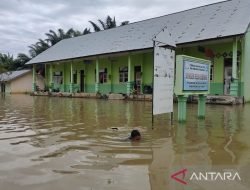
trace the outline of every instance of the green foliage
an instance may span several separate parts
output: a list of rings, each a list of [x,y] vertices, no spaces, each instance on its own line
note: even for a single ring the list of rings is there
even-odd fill
[[[83,32],[83,35],[90,34],[91,33],[90,28],[85,28]]]
[[[24,64],[27,63],[27,62],[52,46],[64,39],[81,36],[82,35],[90,34],[92,29],[88,28],[84,28],[83,32],[70,28],[69,30],[65,31],[60,28],[56,30],[58,31],[51,30],[50,29],[48,33],[45,33],[46,39],[40,39],[35,43],[30,45],[29,48],[29,55],[27,55],[23,53],[19,53],[16,59],[13,58],[13,55],[7,54],[1,54],[0,52],[0,73],[8,71],[18,70],[30,67]],[[115,16],[113,19],[108,15],[104,21],[103,21],[99,19],[98,21],[101,26],[99,26],[95,23],[91,21],[88,22],[92,25],[92,27],[95,32],[112,28],[114,28],[118,25],[116,23]],[[124,26],[122,25],[126,25],[130,22],[126,21],[124,21],[119,25]],[[44,68],[39,68],[42,69]]]
[[[101,31],[101,29],[98,25],[91,21],[89,21],[89,22],[92,26],[95,32]]]
[[[105,30],[117,27],[116,21],[114,16],[113,20],[109,15],[108,15],[104,21],[103,21],[99,19],[98,21],[100,25],[100,26],[94,22],[93,21],[89,21],[89,22],[92,26],[94,31],[97,32],[103,30]],[[125,21],[121,22],[120,26],[123,26],[129,24],[129,21]]]
[[[12,56],[9,54],[1,54],[0,52],[0,68],[1,72],[4,72],[9,70],[13,67],[14,63],[14,59],[13,56]]]
[[[26,62],[30,60],[30,58],[26,55],[21,53],[19,54],[18,55],[16,59],[14,59],[12,55],[8,54],[1,54],[0,52],[0,73],[2,73],[8,71],[19,70],[28,67],[25,64]]]

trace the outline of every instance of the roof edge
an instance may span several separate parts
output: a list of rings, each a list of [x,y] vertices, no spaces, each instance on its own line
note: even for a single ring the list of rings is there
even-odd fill
[[[25,75],[31,72],[33,70],[27,70],[27,71],[15,77],[8,80],[3,80],[3,82],[5,82],[12,81]],[[14,71],[10,71],[6,72],[1,74],[4,74],[10,72],[16,72]],[[0,81],[1,83],[1,79]]]
[[[150,48],[139,49],[124,51],[114,52],[99,54],[94,55],[84,56],[77,57],[58,60],[48,61],[32,63],[26,63],[27,65],[40,64],[46,64],[53,63],[61,61],[67,61],[79,59],[84,58],[91,58],[95,57],[108,55],[115,54],[130,52],[138,51],[149,50],[154,48],[152,47],[148,47]],[[238,36],[241,36],[245,34],[243,33],[238,33],[240,34],[226,36],[224,37],[217,38],[213,38],[202,40],[194,41],[183,43],[177,43],[175,48],[178,48],[178,46],[186,45],[194,43],[199,43],[209,41],[217,40],[221,40]],[[170,47],[172,47],[171,45]]]

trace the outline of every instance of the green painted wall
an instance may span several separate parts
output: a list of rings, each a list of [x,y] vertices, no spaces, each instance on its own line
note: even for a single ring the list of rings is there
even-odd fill
[[[124,93],[125,95],[126,91],[127,83],[120,83],[119,80],[119,68],[122,67],[128,67],[128,56],[121,56],[123,57],[118,57],[114,58],[114,60],[112,64],[112,77],[111,75],[112,81],[112,91],[115,93]]]
[[[106,68],[107,70],[107,82],[102,84],[100,84],[100,93],[104,94],[108,94],[111,93],[111,88],[112,80],[111,82],[112,77],[111,68],[111,64],[110,60],[106,59],[100,59],[99,64],[99,69],[102,70]]]
[[[152,86],[153,69],[153,61],[154,57],[153,56],[153,52],[149,53],[144,54],[143,59],[144,57],[143,62],[143,83],[144,85],[148,85]]]
[[[101,84],[99,90],[102,94],[107,94],[111,92],[116,93],[126,93],[127,83],[119,83],[119,67],[128,67],[128,55],[124,56],[114,57],[111,59],[106,58],[99,59],[99,69],[107,68],[108,76],[107,83]],[[153,50],[152,52],[136,54],[131,54],[131,64],[132,66],[131,71],[132,81],[135,81],[134,74],[134,66],[141,66],[142,70],[142,86],[147,85],[152,86],[153,64]],[[74,86],[74,92],[78,92],[80,89],[80,70],[84,70],[85,74],[85,92],[95,93],[95,83],[96,85],[95,77],[96,61],[94,60],[90,63],[86,64],[82,61],[73,61],[73,71],[76,70],[77,72],[77,82]],[[220,95],[224,95],[224,60],[223,56],[219,57],[215,57],[213,61],[214,69],[214,73],[210,88],[210,94]],[[61,91],[69,92],[70,80],[70,68],[71,62],[65,62],[61,63],[53,64],[53,72],[59,71],[63,72],[63,76],[64,78],[62,86],[55,85],[55,88],[57,88]],[[239,92],[242,96],[243,93],[247,94],[248,99],[250,102],[250,77],[247,75],[244,76],[244,70],[250,70],[250,62],[243,65],[239,64],[239,77],[240,81],[239,86]],[[190,56],[206,59],[205,53],[198,50],[198,47],[187,47],[185,48],[180,48],[176,50],[176,55],[180,54],[184,54]],[[212,49],[216,54],[220,53],[220,54],[232,52],[233,46],[232,42],[227,43],[210,45],[202,46],[207,49]],[[248,33],[245,38],[243,45],[247,51],[242,54],[241,58],[241,62],[245,62],[245,60],[250,60],[250,53],[245,53],[250,51],[250,34]],[[50,66],[49,63],[46,67],[46,83],[49,84]],[[238,47],[241,48],[242,45],[239,43]]]
[[[89,64],[86,64],[85,67],[85,86],[86,92],[93,93],[95,92],[95,67],[96,69],[95,61],[93,61]]]
[[[53,74],[55,72],[62,72],[63,73],[64,72],[63,67],[63,65],[58,63],[59,64],[53,64],[52,66],[53,70]],[[58,84],[54,82],[54,89],[60,91],[64,90],[63,89],[62,90],[63,86],[64,85]]]
[[[211,82],[210,90],[210,94],[215,95],[223,95],[224,93],[224,57],[222,56],[218,57],[214,56],[216,57],[212,60],[214,66],[213,70],[214,74],[213,75],[213,79]],[[222,55],[225,51],[228,55],[233,49],[233,42],[230,42],[221,44],[201,46],[207,49],[211,49],[216,54],[220,54]],[[208,59],[205,54],[205,53],[198,50],[198,47],[187,47],[189,48],[185,48],[177,50],[177,54],[179,54],[183,53],[186,55],[204,59]],[[239,71],[240,85],[242,81],[243,83],[241,76],[241,71],[240,73]],[[242,94],[242,86],[239,90],[240,94]],[[237,47],[241,47],[240,43]],[[230,59],[230,56],[226,57]],[[240,67],[239,70],[240,71]]]
[[[242,89],[244,93],[245,100],[246,102],[250,102],[250,80],[249,73],[248,73],[250,70],[250,31],[246,33],[244,40],[244,49],[243,54],[244,68],[242,68],[241,72],[243,76],[244,80],[244,89]]]
[[[45,86],[46,90],[49,84],[49,73],[50,65],[49,64],[45,64]]]

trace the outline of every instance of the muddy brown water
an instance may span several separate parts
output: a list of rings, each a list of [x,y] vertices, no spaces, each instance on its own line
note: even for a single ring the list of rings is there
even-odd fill
[[[151,102],[133,102],[84,99],[33,97],[26,95],[0,96],[0,190],[46,190],[55,189],[66,190],[71,189],[78,190],[117,190],[144,190],[151,189],[155,190],[168,189],[188,189],[176,183],[169,178],[173,171],[190,166],[204,166],[208,167],[225,166],[239,169],[249,167],[250,159],[250,105],[240,106],[229,106],[207,105],[207,118],[203,121],[196,120],[197,105],[188,105],[188,119],[186,124],[178,124],[175,117],[174,125],[171,127],[168,115],[157,117],[153,129],[151,122]],[[124,140],[134,128],[140,129],[143,137],[140,142],[132,142]],[[210,189],[204,187],[202,189]]]

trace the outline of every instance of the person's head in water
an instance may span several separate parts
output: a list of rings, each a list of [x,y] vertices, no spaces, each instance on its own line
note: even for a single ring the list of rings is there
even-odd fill
[[[133,141],[137,141],[141,139],[141,135],[139,131],[137,130],[132,130],[131,133],[130,137],[128,138]]]

